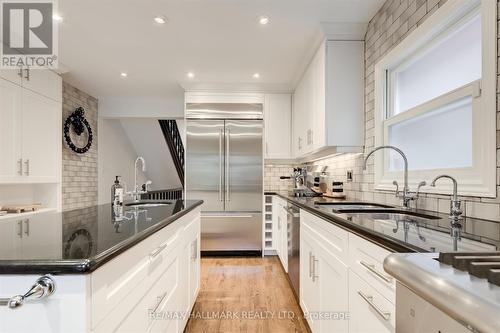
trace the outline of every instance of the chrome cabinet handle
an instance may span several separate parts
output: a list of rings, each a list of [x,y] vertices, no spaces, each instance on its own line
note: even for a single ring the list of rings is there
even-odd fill
[[[22,176],[23,174],[23,160],[22,158],[18,160],[19,167],[18,170],[18,174]]]
[[[358,262],[369,271],[371,272],[381,279],[388,283],[392,282],[392,277],[389,277],[375,269],[375,265],[371,265],[363,261]]]
[[[191,247],[191,252],[192,250],[191,258],[194,262],[197,259],[198,255],[197,247],[198,249],[197,243],[197,239],[196,239],[192,242]]]
[[[167,295],[168,293],[169,292],[165,292],[159,296],[157,296],[157,301],[153,308],[152,310],[151,308],[151,313],[155,314],[161,304]]]
[[[25,235],[29,237],[30,229],[29,225],[30,221],[31,220],[28,219],[24,220],[24,221],[26,228],[25,232],[24,230]]]
[[[312,262],[313,258],[312,260],[313,257],[312,252],[309,252],[309,276],[311,279],[312,275]]]
[[[30,175],[30,160],[28,159],[24,162],[25,166],[25,175],[28,176]]]
[[[390,317],[391,313],[387,311],[385,311],[379,308],[373,301],[373,296],[369,296],[365,294],[361,291],[358,291],[358,293],[382,318],[386,321],[388,321]]]
[[[230,146],[230,137],[231,133],[229,129],[227,129],[226,132],[226,166],[225,170],[226,176],[226,201],[229,202],[230,200],[230,183],[229,166]]]
[[[22,237],[23,231],[22,233],[23,227],[22,222],[23,222],[22,220],[18,222],[18,230],[17,234],[21,239]]]
[[[314,255],[313,254],[312,269],[312,281],[315,282],[316,282],[316,281],[319,277],[319,275],[316,275],[316,264],[318,261]]]
[[[50,276],[46,275],[36,280],[35,284],[30,288],[30,290],[23,295],[17,295],[10,298],[0,298],[0,306],[7,306],[11,309],[15,309],[21,307],[25,301],[39,300],[47,297],[54,293],[55,289],[55,282]]]
[[[26,70],[25,68],[25,73],[26,73],[24,78],[28,81],[30,81],[30,70],[28,67]]]
[[[219,201],[222,202],[223,200],[222,196],[223,178],[223,151],[222,153],[223,148],[222,144],[223,130],[221,129],[219,129]]]
[[[153,259],[159,255],[168,245],[168,243],[166,243],[158,247],[152,252],[149,255],[150,259]]]

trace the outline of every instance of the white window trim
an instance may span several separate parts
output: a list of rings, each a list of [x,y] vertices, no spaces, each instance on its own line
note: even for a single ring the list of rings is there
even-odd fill
[[[456,177],[459,183],[459,194],[463,196],[490,197],[496,197],[496,84],[497,40],[496,36],[497,22],[497,2],[492,0],[449,0],[403,40],[380,61],[375,66],[375,85],[374,89],[375,107],[375,146],[387,144],[385,119],[388,111],[388,102],[386,94],[387,76],[388,70],[396,64],[404,62],[417,52],[426,48],[438,36],[455,25],[480,7],[482,26],[482,73],[480,98],[474,98],[473,102],[481,112],[475,112],[474,117],[473,152],[475,165],[471,168],[409,171],[409,184],[414,190],[420,181],[425,180],[429,183],[433,177],[439,174],[446,173]],[[388,151],[375,155],[374,170],[375,190],[395,191],[392,181],[396,180],[401,184],[403,180],[403,172],[389,172],[387,168],[389,159]],[[431,103],[441,103],[445,99],[472,92],[474,96],[478,95],[478,81],[426,103],[427,109]],[[422,191],[429,193],[449,194],[452,189],[452,182],[438,182],[436,188],[426,187]],[[398,115],[398,118],[426,111],[419,106],[411,110]],[[449,128],[449,135],[453,135],[453,128]]]

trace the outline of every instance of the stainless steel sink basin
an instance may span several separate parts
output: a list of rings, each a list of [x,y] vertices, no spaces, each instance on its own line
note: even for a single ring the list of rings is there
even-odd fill
[[[374,203],[352,202],[323,202],[319,201],[314,204],[322,207],[331,208],[336,211],[351,210],[356,210],[363,211],[368,209],[389,208],[395,208],[392,206]]]
[[[420,213],[409,211],[394,209],[367,209],[363,210],[351,209],[344,209],[337,212],[343,213],[358,217],[365,217],[378,220],[395,220],[399,221],[406,220],[436,220],[441,219],[441,217]]]
[[[140,202],[134,202],[126,203],[125,206],[132,207],[140,207],[145,208],[152,207],[167,206],[172,204],[169,202],[144,202],[138,201]]]

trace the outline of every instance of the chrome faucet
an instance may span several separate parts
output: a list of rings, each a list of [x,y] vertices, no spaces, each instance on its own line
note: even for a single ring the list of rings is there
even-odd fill
[[[147,187],[146,185],[146,190],[141,190],[137,181],[138,173],[138,163],[141,162],[142,169],[142,173],[146,171],[146,163],[144,158],[140,156],[135,160],[135,164],[134,173],[135,171],[134,178],[134,186],[133,191],[129,192],[127,192],[127,194],[132,196],[135,201],[139,201],[141,195],[147,193]],[[145,184],[150,185],[151,181],[149,181]]]
[[[392,182],[396,187],[396,197],[403,199],[403,206],[408,209],[410,201],[418,200],[420,188],[426,185],[425,181],[420,182],[416,192],[411,192],[409,188],[408,181],[408,161],[406,156],[403,151],[396,147],[392,146],[379,146],[374,149],[365,157],[364,164],[364,170],[366,170],[368,158],[378,150],[386,149],[390,149],[395,151],[400,154],[403,159],[404,163],[404,181],[402,193],[400,193],[399,189],[399,185],[396,180]]]
[[[461,202],[458,198],[458,184],[456,180],[456,179],[451,176],[447,175],[439,175],[431,182],[430,186],[435,187],[436,185],[436,181],[442,178],[446,178],[451,180],[453,183],[453,192],[450,204],[450,219],[452,220],[452,224],[457,223],[458,223],[461,218],[462,213],[463,213],[461,209]]]

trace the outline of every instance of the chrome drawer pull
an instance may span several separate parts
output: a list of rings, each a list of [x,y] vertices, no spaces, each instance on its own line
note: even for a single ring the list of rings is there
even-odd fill
[[[391,313],[387,311],[381,310],[373,301],[373,296],[369,296],[364,294],[362,291],[358,291],[358,293],[374,310],[386,321],[388,321],[390,317]]]
[[[164,292],[163,294],[157,297],[157,302],[151,311],[151,313],[156,313],[159,307],[165,298],[167,296],[168,292]]]
[[[153,259],[159,255],[168,245],[168,243],[165,243],[157,248],[152,252],[149,255],[150,259]]]
[[[363,261],[360,261],[360,264],[368,270],[383,280],[388,283],[392,282],[392,277],[389,277],[375,269],[375,265],[371,265]]]
[[[312,269],[313,267],[312,274],[312,281],[315,282],[319,277],[319,275],[316,275],[316,264],[319,260],[318,259],[317,260],[315,255],[313,255],[312,258],[313,258],[312,263]]]
[[[35,284],[30,288],[30,290],[23,295],[17,295],[10,298],[0,298],[0,306],[7,306],[11,309],[15,309],[21,307],[25,301],[39,300],[47,297],[54,293],[55,289],[55,282],[51,277],[46,275],[47,276],[43,276],[36,280]]]

